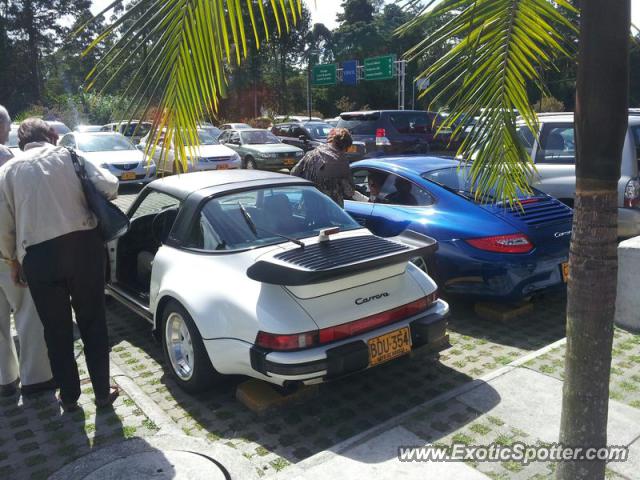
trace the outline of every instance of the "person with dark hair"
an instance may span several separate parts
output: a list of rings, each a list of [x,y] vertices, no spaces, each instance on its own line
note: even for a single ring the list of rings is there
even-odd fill
[[[81,183],[76,173],[69,151],[62,147],[54,147],[58,135],[41,119],[29,118],[20,125],[18,133],[20,148],[25,152],[0,168],[0,255],[11,262],[13,280],[17,285],[28,286],[44,328],[44,334],[54,378],[60,389],[60,402],[64,411],[75,411],[80,393],[80,380],[73,347],[72,307],[80,331],[87,365],[98,407],[111,405],[118,395],[117,387],[110,387],[109,368],[109,349],[104,300],[104,245],[97,231],[97,219],[88,206]],[[107,171],[85,161],[85,167],[88,177],[107,198],[115,198],[119,181]],[[21,276],[22,266],[25,278]]]
[[[44,338],[43,328],[29,291],[16,285],[12,280],[11,269],[6,261],[0,261],[0,396],[10,396],[17,393],[20,382],[23,396],[56,389],[56,385],[53,379]],[[0,105],[0,167],[13,158],[13,153],[3,145],[6,141],[10,130],[11,119],[5,108]],[[20,347],[19,356],[11,333],[11,314],[12,310]]]
[[[327,143],[320,146],[306,154],[291,171],[291,174],[304,178],[313,182],[319,190],[330,197],[339,205],[344,207],[344,198],[367,202],[367,198],[355,190],[349,167],[349,163],[344,154],[353,142],[349,130],[342,128],[334,128],[328,134]]]
[[[387,203],[409,206],[417,206],[418,203],[414,195],[411,193],[412,185],[409,181],[397,176],[394,181],[394,184],[396,191],[391,193],[386,196]]]
[[[386,175],[380,172],[371,172],[368,176],[367,180],[369,191],[369,203],[388,203],[385,198],[381,196],[381,190],[384,183],[386,179]]]

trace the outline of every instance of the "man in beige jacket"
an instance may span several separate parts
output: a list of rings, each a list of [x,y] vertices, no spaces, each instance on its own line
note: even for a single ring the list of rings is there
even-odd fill
[[[75,410],[80,393],[80,380],[73,347],[72,307],[84,346],[85,357],[98,408],[110,405],[118,395],[117,389],[110,387],[109,368],[109,347],[104,298],[104,244],[97,230],[97,219],[89,207],[69,153],[64,147],[54,147],[58,136],[43,120],[33,118],[23,121],[18,131],[19,146],[23,153],[0,168],[0,255],[12,260],[12,277],[16,284],[26,284],[20,273],[22,264],[28,286],[44,328],[44,334],[54,377],[60,389],[60,403],[65,411]],[[113,175],[89,162],[84,162],[88,177],[108,199],[117,196],[118,180]]]
[[[32,300],[29,290],[18,286],[12,281],[10,265],[0,260],[0,396],[9,396],[17,393],[17,385],[21,380],[23,396],[47,390],[54,390],[56,385],[53,380],[43,333],[43,328]],[[0,167],[13,158],[13,152],[3,145],[7,142],[11,121],[8,113],[4,107],[0,105]],[[20,346],[19,362],[11,331],[11,314],[12,310]]]

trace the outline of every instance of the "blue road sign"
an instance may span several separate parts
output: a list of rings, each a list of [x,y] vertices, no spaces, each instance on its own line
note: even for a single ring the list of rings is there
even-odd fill
[[[342,62],[343,74],[343,79],[342,83],[345,85],[353,85],[353,86],[357,85],[357,67],[358,63],[356,59]]]

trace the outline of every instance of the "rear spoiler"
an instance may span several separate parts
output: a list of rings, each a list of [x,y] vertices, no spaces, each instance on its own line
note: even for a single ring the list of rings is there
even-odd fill
[[[256,262],[247,271],[247,277],[263,283],[292,286],[307,285],[349,276],[408,261],[416,257],[428,257],[437,250],[438,245],[435,239],[411,230],[406,230],[397,237],[383,238],[372,235],[342,238],[307,245],[304,249],[296,248],[282,252]]]

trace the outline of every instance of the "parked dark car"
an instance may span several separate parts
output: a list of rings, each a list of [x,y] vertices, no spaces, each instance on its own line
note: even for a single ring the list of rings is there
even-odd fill
[[[455,150],[456,145],[451,144],[451,130],[442,130],[438,133],[438,128],[443,120],[437,113],[417,110],[378,110],[374,111],[345,112],[341,114],[337,127],[349,129],[354,140],[365,144],[366,155],[382,153],[387,154],[422,153],[447,150]]]
[[[290,122],[274,125],[270,131],[279,138],[284,143],[300,148],[306,152],[312,150],[321,145],[326,143],[329,132],[333,127],[325,122],[312,121],[308,122]],[[347,150],[346,155],[350,162],[356,161],[362,159],[365,154],[365,146],[363,142],[354,142],[352,146]]]

